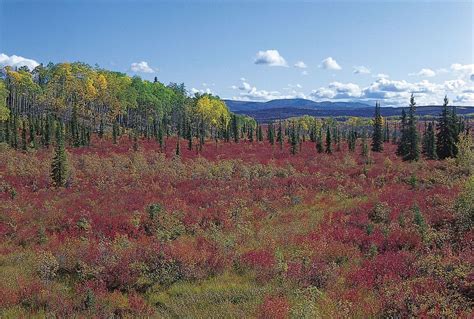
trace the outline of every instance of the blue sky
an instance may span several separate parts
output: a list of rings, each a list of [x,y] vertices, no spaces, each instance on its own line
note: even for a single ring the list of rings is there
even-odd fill
[[[335,100],[382,101],[382,105],[402,105],[407,103],[409,94],[414,91],[420,104],[440,103],[445,93],[457,104],[474,105],[473,22],[474,10],[472,1],[285,1],[74,1],[26,1],[0,0],[0,65],[13,65],[71,61],[79,61],[151,79],[156,76],[163,82],[184,82],[190,91],[209,91],[222,97],[246,100],[267,100],[277,98],[303,97],[315,100]]]

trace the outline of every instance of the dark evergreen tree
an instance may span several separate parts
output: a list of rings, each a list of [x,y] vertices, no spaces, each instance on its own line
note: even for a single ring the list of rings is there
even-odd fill
[[[427,158],[432,160],[437,159],[436,145],[434,127],[434,123],[430,122],[427,127],[423,135],[422,144],[422,151],[423,153],[426,157]]]
[[[405,154],[402,154],[404,160],[411,161],[417,161],[419,158],[420,149],[419,151],[419,140],[417,126],[417,122],[415,114],[416,110],[416,104],[415,99],[412,93],[410,100],[410,104],[408,116],[407,127],[403,133],[407,135],[404,139],[402,135],[402,140],[406,140],[407,144],[407,149]]]
[[[102,118],[100,120],[98,135],[98,137],[102,139],[104,134],[104,122]]]
[[[258,141],[261,142],[263,141],[263,133],[262,126],[260,125],[258,125],[258,133],[257,131],[258,137]]]
[[[332,153],[332,143],[330,127],[328,125],[326,133],[326,138],[325,153],[330,154]]]
[[[37,148],[36,141],[35,123],[31,117],[29,117],[28,120],[29,133],[29,137],[28,142],[31,147],[35,149]]]
[[[270,123],[267,127],[267,136],[268,140],[271,145],[274,145],[275,141],[274,132],[274,127],[273,123]]]
[[[317,136],[316,143],[316,149],[318,153],[323,153],[324,149],[323,151],[322,133],[322,129],[320,128]]]
[[[236,115],[232,115],[232,123],[231,121],[232,131],[235,144],[236,143],[238,143],[239,139],[239,134],[238,119]]]
[[[454,108],[450,111],[448,107],[449,101],[446,95],[444,99],[443,109],[439,117],[437,126],[438,132],[436,138],[437,148],[436,146],[437,155],[439,159],[444,159],[450,157],[455,157],[457,154],[457,148],[456,144],[458,140],[459,130],[458,124],[458,120]]]
[[[56,143],[55,154],[52,161],[51,168],[51,176],[53,185],[57,187],[61,187],[65,186],[67,179],[68,170],[67,161],[67,157],[64,144],[64,137],[63,126],[61,122],[56,126]]]
[[[117,121],[115,120],[113,123],[112,131],[113,143],[113,144],[117,144],[117,140],[119,133],[119,126]]]
[[[407,132],[407,120],[406,113],[404,109],[402,109],[402,112],[400,124],[400,136],[398,140],[397,155],[402,156],[407,153],[407,138],[408,136],[406,130]]]
[[[383,149],[383,131],[382,133],[383,127],[383,120],[380,111],[380,105],[377,101],[375,107],[375,113],[373,121],[373,125],[372,146],[372,151],[377,152],[381,152]]]
[[[283,147],[283,132],[282,123],[280,119],[277,135],[277,140],[280,146],[280,149],[284,148]]]
[[[294,123],[293,123],[290,135],[290,140],[291,148],[290,150],[292,155],[295,155],[297,152],[298,142],[298,138],[296,130]]]
[[[23,118],[22,122],[21,139],[21,146],[23,151],[27,151],[27,135],[26,122]]]
[[[390,132],[389,127],[388,120],[385,121],[384,134],[384,142],[386,143],[390,142]]]

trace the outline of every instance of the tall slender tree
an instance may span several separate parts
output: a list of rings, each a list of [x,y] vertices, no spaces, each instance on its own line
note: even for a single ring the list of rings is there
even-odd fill
[[[56,143],[55,154],[52,161],[51,166],[51,176],[53,185],[57,187],[61,187],[65,186],[67,179],[68,172],[67,157],[64,144],[64,137],[63,126],[60,121],[56,127]]]
[[[326,138],[325,153],[330,154],[332,153],[332,147],[331,143],[332,143],[331,133],[329,125],[328,125],[326,133]]]
[[[434,127],[434,123],[430,122],[431,123],[428,123],[427,127],[423,135],[422,144],[422,151],[423,153],[426,157],[427,158],[432,160],[437,159],[436,145]]]
[[[375,113],[373,123],[372,147],[372,151],[377,152],[381,152],[383,149],[383,131],[382,133],[383,127],[383,120],[380,111],[380,105],[377,101],[375,107]]]
[[[449,102],[447,96],[445,96],[442,111],[439,117],[437,125],[438,132],[436,138],[436,146],[437,155],[439,159],[444,159],[450,157],[454,158],[457,154],[457,147],[456,145],[458,140],[459,132],[458,122],[454,107],[450,111],[448,106]]]

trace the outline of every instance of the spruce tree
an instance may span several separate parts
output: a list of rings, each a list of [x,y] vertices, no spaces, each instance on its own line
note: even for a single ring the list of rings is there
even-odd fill
[[[22,122],[21,139],[22,150],[25,151],[27,151],[27,135],[26,122],[23,118]]]
[[[327,127],[326,138],[325,153],[330,154],[332,153],[332,147],[331,143],[332,143],[330,127],[329,126]]]
[[[412,93],[410,100],[410,104],[408,116],[407,129],[404,134],[407,134],[406,142],[407,140],[407,152],[403,155],[403,159],[409,161],[417,161],[419,158],[420,149],[419,151],[419,140],[417,128],[417,121],[415,116],[416,108],[416,104],[415,99]]]
[[[113,140],[113,144],[117,144],[117,139],[119,132],[119,127],[117,121],[114,121],[113,123],[112,134]]]
[[[424,133],[422,143],[422,151],[423,153],[426,157],[427,158],[432,160],[437,159],[436,146],[434,127],[434,123],[430,122],[427,127],[426,131]]]
[[[98,137],[102,139],[104,134],[104,122],[102,118],[100,120],[98,135]]]
[[[280,149],[284,148],[283,147],[283,134],[282,123],[280,119],[277,135],[277,140],[280,146]]]
[[[291,150],[290,150],[292,155],[295,155],[297,152],[298,143],[298,139],[296,129],[294,124],[293,123],[290,137]]]
[[[31,117],[28,118],[29,133],[29,137],[28,142],[31,147],[35,149],[37,148],[36,141],[35,137],[36,137],[35,127],[35,123]]]
[[[270,123],[267,127],[267,136],[268,140],[271,145],[274,145],[275,141],[274,134],[274,128],[273,123]]]
[[[58,123],[56,127],[56,143],[55,154],[52,161],[51,168],[51,176],[54,187],[61,187],[65,186],[67,179],[68,170],[67,163],[67,158],[65,149],[64,144],[64,136],[62,123]]]
[[[318,153],[323,153],[323,149],[322,136],[322,129],[320,128],[317,136],[316,143],[316,149]]]
[[[232,115],[232,131],[235,144],[236,143],[238,143],[239,139],[239,135],[238,120],[236,114]]]
[[[261,142],[263,141],[263,132],[262,127],[260,124],[258,127],[258,141]]]
[[[384,134],[384,142],[388,143],[389,141],[390,143],[390,133],[388,121],[386,119],[385,123]]]
[[[406,134],[407,126],[407,119],[405,109],[402,109],[402,112],[400,124],[400,136],[398,140],[397,153],[397,155],[402,156],[407,153],[407,140],[406,142],[407,136],[407,132]]]
[[[438,132],[436,137],[437,147],[436,147],[438,158],[443,159],[450,157],[455,157],[457,153],[457,148],[456,144],[458,140],[459,131],[458,130],[458,122],[454,107],[451,112],[448,107],[449,101],[446,95],[444,101],[443,108],[438,120],[438,126],[437,124]]]
[[[383,142],[382,127],[383,123],[382,117],[380,113],[380,104],[377,102],[375,106],[375,112],[373,128],[372,143],[372,151],[377,152],[381,152],[383,149]]]

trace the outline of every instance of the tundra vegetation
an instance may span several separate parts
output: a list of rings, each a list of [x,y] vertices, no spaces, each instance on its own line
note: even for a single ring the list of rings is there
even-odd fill
[[[438,119],[426,121],[417,117],[415,97],[410,98],[408,111],[399,118],[383,119],[377,102],[373,119],[351,118],[341,122],[330,118],[298,117],[265,124],[231,113],[220,98],[209,94],[189,96],[183,84],[161,84],[77,63],[61,63],[29,69],[3,69],[0,88],[0,318],[34,317],[165,318],[391,318],[420,317],[471,318],[473,301],[474,148],[470,120],[458,117],[446,98]]]

